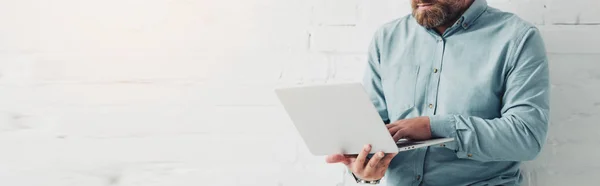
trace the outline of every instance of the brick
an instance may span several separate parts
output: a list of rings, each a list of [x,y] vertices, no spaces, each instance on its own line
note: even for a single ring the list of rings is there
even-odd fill
[[[30,86],[18,85],[13,84],[11,85],[0,85],[0,136],[8,137],[7,139],[14,135],[25,135],[30,138],[34,138],[45,135],[52,127],[52,116],[43,115],[50,109],[44,105],[38,104],[40,99]]]
[[[112,49],[114,50],[86,51],[43,52],[38,54],[39,58],[33,65],[33,74],[37,80],[54,81],[58,80],[77,81],[108,81],[131,80],[178,79],[195,79],[199,80],[206,79],[218,73],[221,73],[226,70],[215,65],[216,61],[220,60],[221,56],[206,57],[201,54],[194,54],[194,51],[182,52],[158,51],[149,50],[141,51]]]
[[[597,176],[600,172],[596,169],[564,168],[559,169],[543,170],[537,170],[536,173],[537,181],[536,185],[543,186],[555,186],[572,185],[576,185],[589,186],[596,185],[597,181]]]
[[[128,81],[88,83],[60,83],[35,86],[33,90],[36,94],[37,98],[41,100],[44,104],[51,105],[68,105],[72,106],[97,105],[117,105],[140,104],[181,104],[185,102],[185,97],[190,96],[186,91],[186,87],[181,85],[156,82],[152,81]]]
[[[42,168],[37,169],[38,170],[18,171],[13,170],[6,174],[0,172],[2,180],[0,180],[0,184],[5,185],[21,186],[38,185],[51,185],[72,186],[76,186],[82,184],[92,186],[103,186],[110,182],[109,180],[82,173],[63,172],[61,171],[59,172],[54,169]]]
[[[552,86],[551,93],[551,103],[552,107],[551,112],[552,123],[558,127],[564,126],[568,127],[572,126],[586,128],[589,120],[594,120],[598,111],[600,111],[600,99],[596,96],[595,92],[600,91],[600,86],[595,82],[600,81],[600,77],[597,72],[600,68],[600,65],[596,62],[600,59],[600,55],[559,54],[551,54],[549,57],[551,82]]]
[[[0,96],[1,94],[19,97],[25,101],[48,106],[118,106],[141,105],[161,105],[165,106],[170,105],[194,105],[194,104],[207,106],[218,105],[224,106],[231,105],[247,105],[272,106],[279,103],[274,94],[275,84],[238,85],[232,84],[200,83],[193,81],[184,81],[130,80],[132,81],[86,82],[88,83],[68,82],[41,84],[32,87],[20,88],[5,88],[6,92],[0,92]],[[26,94],[31,97],[25,97]],[[19,94],[23,94],[22,98]]]
[[[19,132],[37,130],[43,130],[48,126],[44,121],[45,118],[40,117],[32,112],[30,111],[0,111],[0,134],[3,134],[15,132]]]
[[[282,73],[280,79],[280,84],[284,85],[295,84],[301,84],[315,82],[323,82],[327,81],[331,78],[332,72],[332,64],[331,59],[329,56],[322,54],[307,54],[301,57],[291,59],[286,61],[284,65]]]
[[[292,167],[285,170],[287,174],[281,175],[280,179],[283,184],[282,185],[298,186],[309,185],[336,185],[340,186],[342,185],[346,185],[344,179],[344,167],[340,165],[330,165],[322,163],[318,165],[308,165],[298,164]],[[305,176],[298,176],[300,175],[307,175]]]
[[[273,53],[260,53],[248,55],[233,56],[229,56],[223,59],[222,63],[218,64],[213,67],[209,66],[205,67],[207,71],[216,71],[210,75],[210,83],[233,85],[259,85],[257,86],[273,84],[277,82],[281,76],[283,68],[283,64],[288,58],[292,58],[294,56],[281,55],[277,55],[275,50]]]
[[[360,29],[361,28],[342,26],[326,26],[322,27],[316,27],[311,33],[310,47],[311,51],[319,52],[340,53],[365,53],[372,38],[373,34],[368,34]]]
[[[600,37],[591,37],[600,31],[600,27],[596,26],[563,26],[540,26],[541,33],[544,39],[545,45],[546,43],[546,48],[549,53],[568,54],[596,54],[600,53],[600,47],[596,43],[600,42]]]
[[[185,106],[174,106],[155,104],[157,105],[115,106],[75,107],[54,107],[58,110],[53,111],[49,111],[40,116],[53,118],[49,122],[56,123],[54,134],[58,136],[84,137],[99,138],[124,137],[135,137],[169,135],[210,132],[212,128],[206,128],[206,126],[213,126],[209,122],[213,119],[214,111],[210,107],[196,106],[191,107]]]
[[[554,143],[550,140],[550,144],[546,145],[543,151],[535,161],[531,163],[531,167],[538,168],[553,170],[564,168],[567,169],[579,169],[583,170],[590,169],[598,169],[600,166],[600,162],[594,160],[600,155],[600,151],[593,149],[588,150],[584,153],[578,153],[576,149],[589,149],[588,147],[598,143],[598,139],[594,141],[590,141],[574,143]]]
[[[585,1],[581,0],[577,1],[547,1],[548,10],[547,19],[550,24],[559,25],[585,25],[589,24],[596,25],[600,25],[600,14],[597,10],[600,5],[600,1]]]
[[[140,185],[157,186],[183,186],[192,184],[193,185],[213,185],[234,186],[244,182],[234,175],[242,174],[243,173],[236,173],[234,174],[225,170],[204,170],[200,167],[194,167],[177,165],[175,166],[147,166],[131,167],[127,169],[119,185],[130,186]],[[257,177],[261,176],[273,176],[273,173],[267,173],[263,171],[249,171],[245,174],[249,176],[253,176]]]
[[[355,25],[358,19],[359,13],[359,4],[360,0],[325,0],[321,1],[314,1],[313,9],[312,10],[313,14],[314,24],[321,25]]]
[[[333,71],[332,78],[333,80],[353,82],[361,82],[368,62],[365,55],[341,55],[332,57],[333,65]]]
[[[410,1],[384,0],[361,0],[361,11],[360,18],[357,25],[364,27],[367,33],[372,33],[383,24],[396,19],[400,18],[409,14],[412,12]]]
[[[296,131],[283,107],[278,107],[272,106],[268,107],[260,106],[255,107],[249,106],[242,107],[216,107],[215,110],[213,123],[218,126],[213,132],[223,134],[296,134]],[[212,124],[204,124],[207,125],[214,125]]]
[[[247,168],[266,166],[272,165],[276,167],[280,165],[291,164],[295,158],[294,146],[289,146],[284,143],[272,143],[286,136],[278,135],[252,137],[257,135],[238,135],[234,136],[214,135],[180,135],[178,136],[130,137],[106,139],[85,138],[74,136],[69,136],[62,138],[45,140],[39,139],[3,140],[2,144],[7,151],[0,156],[3,167],[21,169],[51,168],[61,170],[86,170],[112,166],[146,163],[161,163],[159,162],[189,164],[205,170],[211,170],[223,168],[234,170],[243,170]],[[242,153],[244,157],[240,157],[240,152],[256,152],[254,153]],[[17,142],[21,144],[10,144]]]
[[[16,2],[0,2],[0,20],[3,24],[0,34],[0,52],[13,52],[34,51],[38,48],[40,39],[39,35],[42,33],[40,27],[44,23],[41,19],[43,5],[39,2],[25,1],[20,1]]]
[[[33,87],[22,85],[4,85],[0,84],[0,111],[8,112],[13,111],[20,112],[18,111],[29,110],[34,109],[36,105],[35,106],[34,102],[41,100],[38,96]]]
[[[533,24],[541,25],[545,24],[544,13],[547,12],[546,1],[544,0],[515,1],[510,1],[502,0],[500,1],[489,1],[489,6],[500,9],[500,10],[513,13],[517,15],[521,18]]]
[[[17,85],[27,85],[33,83],[32,72],[32,67],[34,63],[37,59],[35,54],[30,52],[0,52],[0,85],[4,84]]]
[[[239,86],[231,85],[209,85],[190,88],[190,93],[198,93],[196,97],[200,98],[201,102],[193,102],[200,104],[208,104],[222,106],[275,106],[279,104],[279,101],[276,96],[274,90],[278,86],[274,85],[243,85]]]

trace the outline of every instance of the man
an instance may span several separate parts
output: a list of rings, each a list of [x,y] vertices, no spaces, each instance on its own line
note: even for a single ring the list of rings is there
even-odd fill
[[[451,186],[460,185],[520,185],[523,179],[519,168],[520,162],[534,159],[542,149],[547,133],[549,113],[549,81],[548,62],[543,42],[539,32],[534,26],[513,15],[488,6],[486,0],[412,0],[413,14],[383,25],[375,34],[369,52],[368,68],[365,78],[364,85],[394,139],[406,138],[417,140],[445,137],[455,138],[454,142],[393,154],[384,154],[380,152],[371,152],[368,144],[358,156],[331,155],[326,158],[328,163],[345,163],[359,182],[376,182],[385,176],[388,184],[396,186],[437,185]]]

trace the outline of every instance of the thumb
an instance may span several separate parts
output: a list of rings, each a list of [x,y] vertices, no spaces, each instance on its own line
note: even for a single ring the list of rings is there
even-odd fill
[[[339,162],[345,163],[347,161],[345,156],[341,154],[335,154],[333,155],[328,155],[326,158],[326,162],[329,163],[341,163]]]

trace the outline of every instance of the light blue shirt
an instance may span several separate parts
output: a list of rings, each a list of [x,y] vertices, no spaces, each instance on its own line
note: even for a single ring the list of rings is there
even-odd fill
[[[392,186],[409,186],[424,185],[431,186],[486,185],[520,185],[523,179],[520,169],[520,162],[534,159],[541,150],[546,138],[549,116],[549,78],[548,61],[543,41],[537,28],[516,16],[488,6],[486,0],[476,0],[452,27],[448,28],[442,36],[433,30],[422,27],[410,15],[385,24],[376,32],[369,50],[369,66],[363,83],[379,113],[386,123],[421,116],[430,116],[432,137],[453,137],[454,142],[399,153],[394,159],[386,173],[387,183]]]

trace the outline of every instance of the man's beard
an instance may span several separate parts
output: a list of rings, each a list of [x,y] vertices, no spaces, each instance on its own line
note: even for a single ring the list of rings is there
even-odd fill
[[[418,0],[417,2],[413,1],[412,7],[413,9],[412,14],[415,18],[418,23],[424,27],[429,28],[433,28],[446,25],[451,21],[452,21],[457,17],[459,12],[459,8],[454,4],[450,4],[438,2],[431,0]],[[429,9],[425,10],[418,10],[417,3],[433,3]]]

